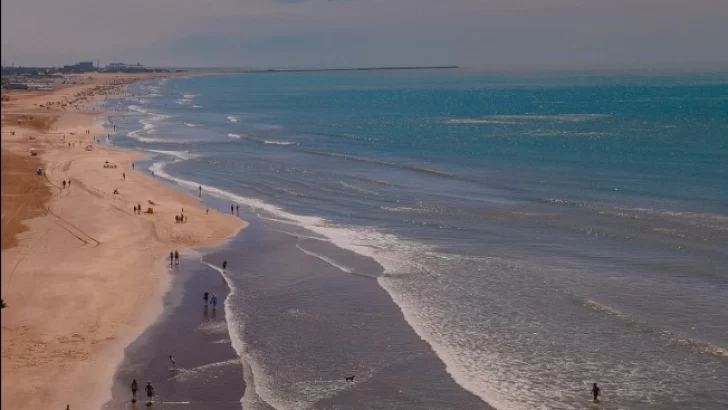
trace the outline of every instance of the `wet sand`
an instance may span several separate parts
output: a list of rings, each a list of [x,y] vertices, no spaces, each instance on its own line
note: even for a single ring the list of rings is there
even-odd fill
[[[141,391],[147,380],[151,381],[155,389],[156,396],[153,408],[157,410],[182,408],[192,410],[218,409],[223,410],[240,410],[240,401],[245,391],[242,366],[230,342],[223,303],[228,294],[227,286],[219,272],[200,262],[199,257],[192,257],[182,259],[179,267],[172,268],[173,284],[164,301],[164,313],[153,326],[148,329],[126,349],[124,361],[115,376],[112,400],[106,403],[103,410],[132,409],[130,385],[135,378]],[[202,296],[204,291],[217,295],[219,302],[217,309],[204,304]],[[176,371],[171,371],[169,354],[176,359]],[[140,391],[136,408],[145,408]]]
[[[245,349],[242,359],[248,380],[244,408],[252,410],[276,408],[353,409],[491,409],[487,404],[455,383],[428,344],[418,337],[406,323],[400,310],[376,281],[382,268],[371,260],[319,241],[295,237],[307,232],[283,233],[289,226],[259,219],[247,214],[243,216],[251,225],[229,243],[206,256],[211,261],[228,260],[228,275],[236,290],[230,299],[232,327],[240,331]],[[328,255],[347,262],[358,274],[344,272],[311,254]],[[355,374],[355,383],[346,382],[345,378]]]

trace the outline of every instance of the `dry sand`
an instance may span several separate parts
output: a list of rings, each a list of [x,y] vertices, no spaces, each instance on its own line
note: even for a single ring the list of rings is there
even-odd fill
[[[117,92],[120,86],[106,86],[111,80],[120,81],[118,77],[96,75],[85,83],[43,93],[10,93],[10,102],[3,102],[2,152],[2,298],[9,306],[2,310],[2,408],[18,410],[61,409],[70,404],[72,410],[97,410],[109,396],[113,374],[123,355],[123,349],[160,313],[162,297],[169,283],[166,257],[173,248],[183,253],[191,247],[221,243],[245,227],[245,222],[233,216],[213,211],[206,215],[204,207],[195,196],[178,192],[132,170],[131,163],[144,157],[140,153],[102,147],[93,143],[93,135],[107,135],[91,113],[84,111],[84,106],[102,95]],[[132,209],[137,203],[154,209],[154,214],[135,215]],[[188,223],[176,224],[174,219],[183,209]],[[34,174],[37,162],[45,169],[45,177]],[[70,188],[62,189],[62,180],[71,181]],[[103,168],[106,160],[117,168]],[[30,148],[37,150],[38,156],[30,156]],[[125,82],[136,79],[128,77],[120,78]]]

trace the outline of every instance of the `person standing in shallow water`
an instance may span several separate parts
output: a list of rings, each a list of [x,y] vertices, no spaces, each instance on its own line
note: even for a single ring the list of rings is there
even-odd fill
[[[174,252],[172,251],[170,251],[170,266],[173,266],[174,264]]]
[[[216,308],[218,301],[217,297],[214,293],[211,298],[211,303],[214,311]]]
[[[171,366],[171,371],[174,372],[176,371],[176,362],[173,356],[171,355],[169,355],[169,358]]]
[[[136,396],[138,389],[138,387],[136,379],[135,378],[132,382],[131,386],[132,396],[132,403],[135,403],[136,401]]]
[[[598,397],[600,396],[601,390],[598,386],[597,383],[593,383],[592,391],[593,397],[593,401],[596,403],[600,402],[599,401]]]
[[[230,208],[231,210],[231,215],[234,214],[234,207],[232,204]]]
[[[154,395],[154,389],[150,381],[148,381],[146,386],[145,387],[147,399],[147,402],[151,403],[153,401]]]
[[[227,262],[225,259],[222,264],[222,268],[224,271],[227,267]]]
[[[178,265],[179,265],[179,254],[177,250],[175,250],[174,253],[175,264]]]
[[[203,299],[206,307],[208,305],[209,295],[209,293],[208,292],[204,292],[203,297]]]

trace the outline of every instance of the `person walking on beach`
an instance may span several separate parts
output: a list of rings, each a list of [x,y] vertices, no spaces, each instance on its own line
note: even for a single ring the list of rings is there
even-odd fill
[[[204,292],[203,297],[203,299],[206,307],[208,305],[209,295],[209,293],[208,292]]]
[[[214,293],[211,298],[211,302],[213,309],[213,311],[217,309],[216,308],[218,300],[216,295]]]
[[[125,173],[122,173],[123,180],[125,181]]]
[[[132,382],[131,386],[132,396],[132,403],[136,403],[136,396],[138,389],[138,387],[136,379],[135,378]]]
[[[236,213],[238,217],[239,215],[239,205],[236,205]]]
[[[135,169],[135,165],[132,161],[132,165],[131,163],[132,167],[133,171]]]
[[[66,182],[64,179],[62,182],[63,189],[67,188],[66,187]]]
[[[170,266],[173,266],[174,264],[174,252],[172,251],[170,251]]]
[[[592,391],[593,397],[593,401],[596,403],[600,402],[599,401],[598,397],[600,396],[601,390],[598,386],[597,383],[593,383]]]
[[[200,184],[199,189],[199,197],[201,197],[202,192],[202,188]]]
[[[209,215],[209,208],[207,208],[206,211],[206,215]]]
[[[225,270],[227,266],[227,262],[225,259],[222,264],[222,269]]]
[[[71,183],[71,180],[70,179],[67,181],[67,185],[70,190]]]
[[[232,204],[230,210],[231,208],[231,215],[234,214],[234,207]]]
[[[154,389],[150,381],[148,381],[146,386],[145,387],[146,394],[147,398],[147,402],[150,403],[153,401],[154,395]]]
[[[177,250],[174,251],[175,264],[178,265],[179,265],[179,254]]]

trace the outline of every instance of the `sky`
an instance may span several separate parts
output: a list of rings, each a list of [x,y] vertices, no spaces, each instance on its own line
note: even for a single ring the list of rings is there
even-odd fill
[[[83,60],[100,60],[102,65],[112,62],[142,63],[147,66],[292,68],[297,67],[345,67],[423,65],[457,65],[467,67],[662,67],[700,65],[706,63],[728,63],[728,0],[113,0],[1,0],[1,60],[6,64],[56,66]]]

